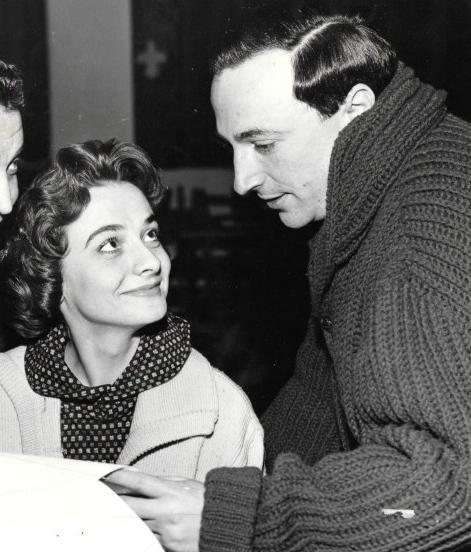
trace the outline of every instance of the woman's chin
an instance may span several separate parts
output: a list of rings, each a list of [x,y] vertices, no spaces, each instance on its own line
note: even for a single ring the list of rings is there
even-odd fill
[[[167,309],[165,305],[165,308],[161,308],[155,309],[146,314],[142,316],[143,326],[146,325],[157,323],[161,321],[165,318],[167,314]]]

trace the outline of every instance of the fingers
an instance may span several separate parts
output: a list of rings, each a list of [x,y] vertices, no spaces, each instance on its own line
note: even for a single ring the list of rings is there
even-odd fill
[[[204,485],[200,482],[179,477],[169,478],[162,478],[139,472],[122,469],[106,477],[104,483],[109,483],[112,488],[118,486],[127,490],[124,494],[120,494],[121,498],[146,524],[153,533],[157,535],[164,548],[169,551],[188,551],[197,552],[202,510],[204,503]]]
[[[117,487],[119,495],[123,493],[152,498],[156,498],[168,492],[169,490],[168,483],[161,478],[137,471],[132,471],[124,468],[114,472],[103,478],[103,482],[109,485],[113,490]]]
[[[128,488],[121,485],[119,485],[115,483],[102,478],[102,482],[113,491],[117,494],[119,495],[123,495],[132,494],[132,492]]]
[[[161,505],[160,501],[156,501],[146,498],[123,495],[125,496],[121,496],[122,500],[144,521],[161,519],[169,514],[165,504]]]

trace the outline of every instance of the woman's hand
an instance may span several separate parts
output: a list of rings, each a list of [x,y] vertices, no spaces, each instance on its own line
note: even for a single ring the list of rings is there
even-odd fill
[[[198,481],[174,477],[157,477],[137,471],[122,469],[112,473],[105,478],[104,482],[114,489],[131,508],[147,525],[156,536],[164,548],[170,552],[198,552],[198,545],[202,511],[204,503],[204,485]]]

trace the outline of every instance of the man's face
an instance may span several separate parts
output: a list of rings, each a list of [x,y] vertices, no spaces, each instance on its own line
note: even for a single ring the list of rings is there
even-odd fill
[[[290,53],[282,50],[274,49],[262,53],[233,68],[225,69],[213,79],[211,98],[216,117],[218,134],[232,146],[235,176],[234,190],[241,195],[253,190],[271,208],[279,212],[280,219],[288,227],[297,228],[325,217],[329,163],[334,142],[339,132],[349,121],[341,109],[329,119],[323,119],[317,110],[296,99],[293,94],[293,72]]]
[[[8,110],[4,107],[0,105],[0,222],[3,215],[10,213],[15,202],[18,196],[18,182],[17,180],[18,158],[23,145],[23,132],[21,116],[18,110]]]

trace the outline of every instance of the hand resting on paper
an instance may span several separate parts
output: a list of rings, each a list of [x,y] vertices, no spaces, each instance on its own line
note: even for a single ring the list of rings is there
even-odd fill
[[[197,552],[202,511],[204,503],[204,485],[197,481],[183,478],[171,477],[157,477],[137,471],[128,470],[124,468],[107,475],[103,481],[119,494],[122,498],[147,525],[156,536],[164,548],[170,552]]]

